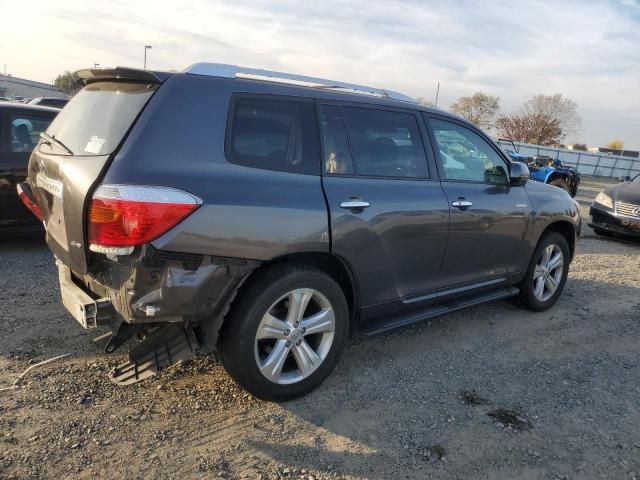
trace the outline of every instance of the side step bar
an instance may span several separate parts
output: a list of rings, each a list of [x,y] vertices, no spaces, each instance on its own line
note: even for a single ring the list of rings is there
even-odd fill
[[[387,321],[380,321],[361,326],[360,329],[365,336],[371,336],[383,333],[399,328],[465,308],[486,303],[500,300],[517,295],[520,290],[516,287],[508,287],[499,290],[443,305],[436,306],[400,317],[395,317]]]
[[[114,368],[109,376],[112,382],[119,385],[129,385],[150,377],[164,369],[193,357],[197,351],[199,347],[194,331],[190,326],[186,326],[174,324],[169,324],[154,331],[141,343],[133,347],[129,352],[129,361]]]

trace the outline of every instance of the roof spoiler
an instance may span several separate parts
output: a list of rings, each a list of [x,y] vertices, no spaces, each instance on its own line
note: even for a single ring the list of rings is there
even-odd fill
[[[165,72],[158,72],[146,70],[123,67],[116,67],[114,68],[91,68],[79,70],[73,73],[73,79],[83,85],[99,81],[114,80],[127,80],[145,83],[161,83],[172,74]]]

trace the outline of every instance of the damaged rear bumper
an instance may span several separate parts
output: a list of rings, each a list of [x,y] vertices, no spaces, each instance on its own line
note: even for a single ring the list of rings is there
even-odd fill
[[[160,251],[146,245],[130,255],[111,259],[101,255],[96,255],[89,266],[87,274],[61,273],[60,287],[73,293],[66,298],[88,296],[105,310],[108,302],[111,313],[127,323],[177,323],[187,320],[194,324],[204,322],[224,312],[239,285],[261,262],[250,260]],[[105,312],[95,324],[110,323],[104,318],[110,316]],[[60,264],[59,269],[68,271],[68,267]],[[87,327],[95,326],[87,322]]]
[[[57,261],[62,301],[66,308],[84,328],[93,328],[108,324],[112,332],[95,340],[99,344],[106,340],[105,351],[111,353],[128,340],[137,335],[143,341],[130,349],[128,362],[115,368],[110,377],[115,383],[128,384],[144,379],[169,366],[189,358],[199,351],[208,351],[215,345],[222,322],[239,287],[251,272],[261,264],[257,261],[160,251],[146,245],[127,257],[113,258],[95,256],[85,275],[78,275],[62,262]]]

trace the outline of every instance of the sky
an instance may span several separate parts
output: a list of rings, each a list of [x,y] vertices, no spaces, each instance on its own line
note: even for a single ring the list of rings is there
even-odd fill
[[[502,111],[511,112],[534,95],[560,93],[576,102],[582,122],[580,130],[566,141],[602,146],[615,138],[623,139],[627,149],[640,149],[640,0],[526,1],[351,1],[203,0],[139,1],[32,0],[24,4],[11,0],[0,0],[0,68],[15,76],[50,83],[58,73],[95,65],[143,67],[144,44],[153,46],[148,52],[148,67],[152,69],[182,70],[194,62],[208,61],[290,72],[391,89],[434,101],[437,83],[441,82],[438,106],[446,109],[460,97],[480,91],[500,97]]]

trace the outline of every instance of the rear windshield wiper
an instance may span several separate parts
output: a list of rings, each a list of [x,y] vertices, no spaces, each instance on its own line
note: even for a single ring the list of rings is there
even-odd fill
[[[40,132],[40,137],[45,140],[46,143],[50,144],[55,143],[62,147],[65,150],[71,155],[75,155],[74,154],[64,143],[53,136],[48,134],[44,132]]]

